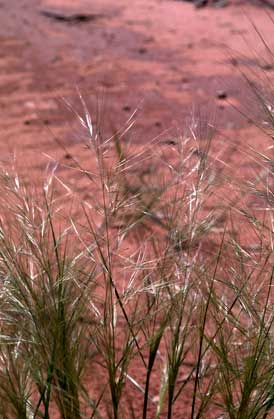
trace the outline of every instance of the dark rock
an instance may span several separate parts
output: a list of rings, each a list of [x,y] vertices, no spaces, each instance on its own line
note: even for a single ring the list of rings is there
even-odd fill
[[[194,1],[194,3],[196,8],[200,8],[206,6],[208,4],[208,0],[198,0]]]
[[[60,12],[53,11],[47,10],[41,10],[40,13],[44,16],[55,20],[60,22],[71,23],[75,23],[73,24],[79,23],[83,23],[95,20],[101,17],[102,17],[102,15],[96,14],[86,14],[82,13],[68,14]]]
[[[223,100],[227,98],[227,93],[223,90],[219,90],[218,92],[217,90],[216,96],[219,100]]]
[[[234,66],[238,66],[239,64],[238,60],[236,58],[232,57],[230,61],[230,63]]]
[[[267,64],[263,64],[261,67],[263,70],[268,71],[273,71],[274,69],[274,63],[270,64],[272,63],[265,63]]]
[[[142,47],[138,49],[138,53],[141,54],[145,54],[147,51],[147,49],[143,47]]]
[[[126,106],[123,106],[122,110],[126,112],[130,112],[131,111],[131,107],[128,105],[124,105]]]
[[[164,142],[168,145],[170,145],[175,146],[177,143],[178,142],[173,139],[169,139]]]

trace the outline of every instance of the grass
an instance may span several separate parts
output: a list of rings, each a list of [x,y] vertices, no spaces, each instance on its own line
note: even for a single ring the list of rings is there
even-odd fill
[[[81,95],[82,115],[73,111],[88,134],[87,151],[90,155],[91,169],[82,166],[77,158],[72,158],[72,168],[91,191],[90,199],[83,199],[57,176],[55,167],[40,188],[32,193],[15,173],[1,171],[0,271],[1,275],[0,308],[0,416],[4,419],[60,418],[64,419],[180,417],[189,418],[270,419],[274,415],[273,274],[273,233],[272,204],[273,159],[252,149],[238,150],[257,161],[258,173],[254,179],[237,179],[225,170],[220,170],[220,160],[212,151],[213,130],[208,130],[208,138],[198,138],[198,126],[194,122],[185,133],[168,145],[157,138],[144,146],[131,144],[125,135],[133,127],[135,115],[128,119],[125,127],[110,138],[104,139],[98,126],[93,123]],[[264,211],[257,213],[248,205],[248,199],[255,196],[260,198]],[[271,107],[264,105],[270,133],[274,123]],[[68,201],[78,203],[77,217],[72,205],[68,208]],[[265,100],[256,89],[260,105]],[[232,193],[227,197],[228,184]]]

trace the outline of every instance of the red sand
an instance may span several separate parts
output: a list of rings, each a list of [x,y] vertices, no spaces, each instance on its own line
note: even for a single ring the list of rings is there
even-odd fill
[[[36,171],[40,171],[46,161],[42,153],[62,157],[62,153],[54,141],[54,135],[62,139],[68,147],[77,147],[80,141],[72,135],[69,114],[57,99],[64,96],[74,103],[77,99],[76,86],[83,94],[93,116],[97,103],[104,95],[106,104],[104,115],[106,130],[120,127],[136,107],[140,108],[139,118],[134,135],[135,141],[149,141],[153,136],[173,127],[183,128],[193,113],[214,120],[222,131],[233,131],[234,135],[253,142],[257,134],[249,123],[230,107],[226,100],[216,99],[216,95],[220,90],[227,92],[227,100],[234,105],[246,105],[246,88],[237,65],[231,65],[231,57],[237,57],[239,62],[255,68],[264,55],[264,48],[251,26],[250,19],[259,27],[271,48],[273,25],[267,15],[268,9],[256,6],[254,1],[232,1],[229,7],[218,9],[208,7],[196,10],[191,3],[168,0],[95,0],[91,1],[77,0],[31,0],[23,1],[11,0],[2,4],[0,9],[1,23],[0,31],[1,43],[0,61],[1,159],[9,159],[15,152],[19,161],[22,153],[24,164],[30,165],[34,176]],[[96,14],[92,21],[73,24],[54,20],[40,13],[44,11],[81,12]],[[238,58],[243,53],[246,57]],[[274,73],[272,68],[268,74]]]
[[[242,77],[239,65],[246,65],[252,70],[259,68],[268,78],[274,74],[274,67],[264,65],[267,58],[263,45],[252,26],[253,21],[266,39],[270,47],[274,45],[273,24],[269,16],[270,10],[260,6],[260,2],[231,0],[229,7],[217,9],[210,7],[196,10],[191,3],[168,0],[9,0],[0,4],[1,23],[0,28],[0,100],[1,160],[9,165],[12,160],[35,180],[42,175],[50,157],[67,163],[70,157],[59,145],[56,138],[64,144],[70,154],[76,153],[84,164],[90,164],[83,141],[79,138],[80,128],[59,98],[65,97],[79,110],[80,106],[76,88],[80,90],[89,107],[92,116],[96,114],[97,104],[104,102],[103,114],[104,130],[106,134],[121,126],[137,106],[140,110],[139,117],[132,136],[133,142],[145,142],[162,133],[163,140],[167,140],[187,125],[192,116],[213,121],[227,139],[216,139],[214,147],[227,164],[234,163],[240,176],[247,174],[252,166],[243,164],[244,155],[235,152],[238,146],[244,147],[247,142],[263,151],[267,146],[267,141],[251,121],[241,116],[231,105],[247,109],[247,114],[253,107],[252,96]],[[88,22],[69,23],[46,16],[42,11],[70,14],[75,13],[95,14]],[[80,190],[81,186],[66,168],[62,167],[59,172]],[[173,417],[185,418],[187,412],[181,404]],[[253,109],[251,114],[260,120],[261,114],[258,109]],[[134,393],[135,401],[138,405],[138,394]]]

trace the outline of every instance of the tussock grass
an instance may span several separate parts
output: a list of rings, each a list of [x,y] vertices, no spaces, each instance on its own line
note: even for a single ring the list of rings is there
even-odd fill
[[[232,177],[231,172],[220,171],[220,157],[212,154],[213,129],[208,129],[208,138],[198,138],[195,123],[181,136],[167,145],[157,138],[144,146],[131,144],[126,138],[127,132],[133,129],[135,114],[130,117],[125,127],[110,138],[105,139],[91,117],[81,95],[82,113],[73,112],[87,133],[87,148],[93,168],[84,168],[76,157],[72,159],[73,172],[83,178],[91,191],[90,199],[77,198],[82,214],[76,219],[68,209],[67,201],[76,201],[75,192],[56,175],[56,166],[38,192],[32,193],[15,173],[1,170],[0,281],[0,416],[4,419],[60,418],[65,419],[141,417],[259,419],[272,418],[274,413],[273,370],[274,349],[273,340],[273,231],[272,204],[273,162],[272,157],[251,149],[245,153],[258,161],[258,174],[255,179],[241,180]],[[262,211],[257,215],[248,204],[248,199],[255,196],[260,199]],[[273,128],[271,107],[265,106],[269,132]],[[240,233],[241,228],[246,229],[244,238]]]

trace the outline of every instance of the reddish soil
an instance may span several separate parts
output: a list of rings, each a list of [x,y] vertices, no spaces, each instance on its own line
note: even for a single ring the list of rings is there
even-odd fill
[[[217,9],[209,7],[196,10],[190,2],[167,0],[107,0],[79,1],[67,0],[12,0],[1,3],[0,103],[1,111],[1,159],[5,160],[16,154],[18,160],[31,167],[33,176],[44,167],[46,161],[43,152],[62,159],[62,152],[53,137],[63,138],[67,147],[75,147],[80,141],[72,132],[71,117],[59,99],[64,96],[74,104],[78,101],[76,87],[81,91],[93,116],[98,102],[105,102],[103,116],[107,130],[120,127],[137,106],[140,110],[133,138],[138,142],[147,141],[169,129],[163,136],[168,139],[178,127],[180,132],[193,115],[213,120],[222,132],[232,131],[245,142],[259,136],[250,122],[235,112],[228,102],[249,108],[247,90],[237,64],[246,64],[252,69],[264,65],[264,47],[252,28],[251,20],[257,25],[271,47],[273,24],[267,14],[270,10],[259,6],[260,2],[231,0],[229,7]],[[68,14],[79,13],[92,14],[91,21],[74,23],[57,20],[45,15],[44,11]],[[217,97],[223,90],[227,95],[227,100]],[[267,72],[268,77],[274,71],[270,65]]]
[[[103,132],[107,134],[122,126],[135,109],[139,108],[139,115],[131,138],[136,144],[147,142],[158,135],[167,142],[186,127],[193,116],[200,120],[202,138],[206,134],[206,121],[211,120],[223,136],[217,136],[213,146],[225,164],[233,164],[236,172],[244,177],[252,168],[252,164],[244,162],[246,157],[238,151],[249,143],[263,151],[269,146],[268,141],[252,120],[262,121],[263,116],[258,106],[254,106],[254,96],[245,82],[241,72],[242,66],[248,66],[249,71],[260,72],[262,78],[271,78],[274,73],[274,66],[252,24],[256,24],[271,49],[274,45],[272,12],[259,1],[231,0],[228,7],[220,8],[208,7],[196,9],[189,2],[168,0],[11,0],[0,2],[1,25],[0,30],[0,101],[1,159],[5,164],[18,166],[35,180],[41,177],[49,160],[56,159],[62,163],[67,163],[75,152],[84,164],[89,164],[90,157],[86,152],[79,124],[67,109],[61,98],[68,100],[75,109],[81,109],[77,88],[81,92],[93,117],[97,113],[98,103],[102,106]],[[80,190],[81,186],[65,165],[59,167],[60,174]],[[187,418],[186,401],[174,413],[175,418]],[[90,19],[63,20],[60,16],[68,17],[76,14],[88,14]],[[241,108],[249,117],[244,117],[236,108]],[[134,394],[136,405],[139,396]],[[61,141],[66,150],[59,146]]]

